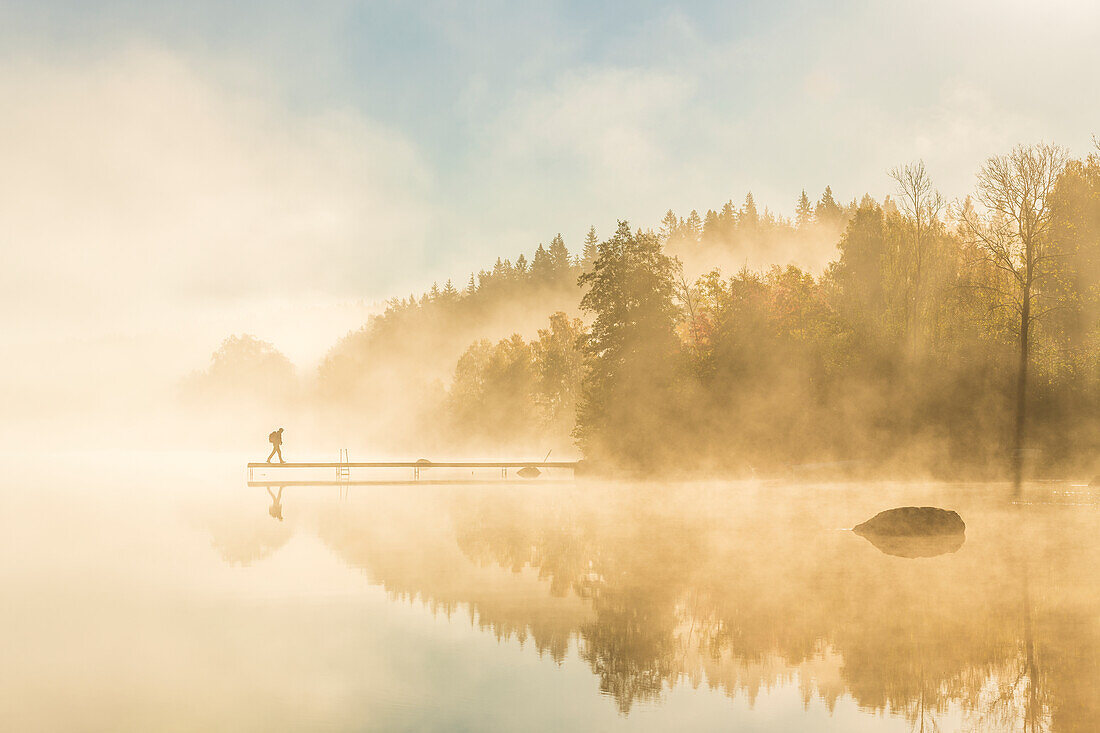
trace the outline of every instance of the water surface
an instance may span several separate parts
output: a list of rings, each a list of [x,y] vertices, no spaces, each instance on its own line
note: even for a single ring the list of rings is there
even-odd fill
[[[10,456],[0,492],[0,577],[5,593],[0,612],[0,717],[11,730],[743,730],[748,731],[1093,730],[1100,717],[1100,545],[1097,507],[1086,487],[1034,486],[1022,506],[1006,502],[1006,487],[882,484],[528,482],[407,485],[248,487],[240,456],[194,454],[72,455],[61,457]],[[967,522],[966,540],[937,547],[882,547],[844,530],[883,509],[910,503],[956,508]]]

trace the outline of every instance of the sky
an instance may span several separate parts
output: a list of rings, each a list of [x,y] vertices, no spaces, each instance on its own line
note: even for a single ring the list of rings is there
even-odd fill
[[[110,367],[112,355],[145,353],[168,371],[201,366],[222,336],[247,330],[274,342],[299,363],[309,363],[387,297],[426,290],[433,280],[464,282],[471,272],[534,248],[560,231],[573,249],[591,224],[608,235],[619,218],[654,227],[669,207],[682,215],[754,194],[757,203],[789,217],[803,187],[816,199],[827,184],[841,200],[890,193],[889,168],[921,157],[948,200],[967,195],[980,162],[1021,142],[1054,141],[1083,156],[1100,130],[1100,7],[1085,0],[939,2],[434,2],[81,2],[0,0],[0,329],[28,355],[14,371],[39,377],[60,348],[83,342]]]

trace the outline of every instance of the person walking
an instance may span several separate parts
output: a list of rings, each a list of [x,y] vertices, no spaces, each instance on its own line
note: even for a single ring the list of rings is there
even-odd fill
[[[273,456],[278,455],[280,463],[285,463],[281,451],[283,428],[279,428],[279,429],[269,434],[269,441],[273,446],[272,450],[267,458],[267,462],[271,464]]]

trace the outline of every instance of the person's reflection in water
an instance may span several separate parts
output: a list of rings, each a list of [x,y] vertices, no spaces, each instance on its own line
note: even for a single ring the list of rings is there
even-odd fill
[[[277,494],[273,492],[270,486],[267,487],[267,491],[271,497],[272,503],[268,510],[271,517],[278,519],[279,521],[283,521],[282,506],[281,499],[284,486],[279,485]]]

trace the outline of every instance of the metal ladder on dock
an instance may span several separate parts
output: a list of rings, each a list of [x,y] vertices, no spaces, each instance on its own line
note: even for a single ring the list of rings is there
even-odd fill
[[[342,448],[340,452],[338,460],[338,465],[336,469],[337,475],[337,480],[341,485],[339,488],[339,494],[341,499],[346,499],[350,481],[350,466],[348,465],[350,461],[347,448]]]
[[[351,463],[348,454],[348,449],[344,448],[340,450],[338,464],[343,464],[337,466],[337,480],[350,480],[350,468],[347,464]]]

